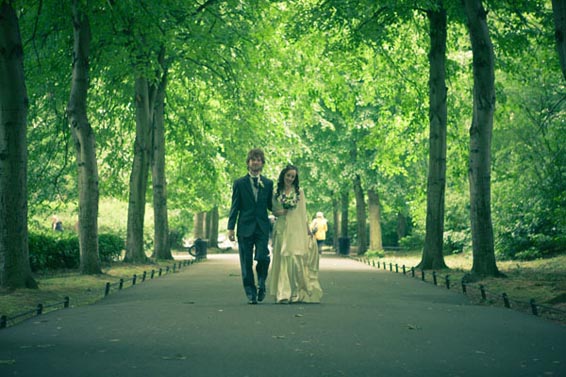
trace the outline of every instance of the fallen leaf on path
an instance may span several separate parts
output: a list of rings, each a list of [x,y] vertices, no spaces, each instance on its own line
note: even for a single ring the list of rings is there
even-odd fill
[[[173,356],[162,356],[162,359],[165,360],[186,360],[187,358],[187,357],[180,354],[177,354]]]
[[[285,339],[285,336],[283,335],[275,335],[271,337],[274,337],[272,338],[279,339]]]
[[[0,365],[12,365],[16,363],[16,360],[10,359],[12,360],[0,360]]]
[[[302,317],[305,315],[298,313],[294,315],[296,316],[294,317]]]
[[[420,328],[416,325],[409,324],[407,325],[408,329],[413,330],[419,330]]]

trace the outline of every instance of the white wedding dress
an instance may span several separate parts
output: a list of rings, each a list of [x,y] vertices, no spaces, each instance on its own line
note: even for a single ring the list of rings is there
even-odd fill
[[[319,303],[323,294],[318,278],[319,258],[316,242],[312,236],[308,236],[307,225],[306,201],[303,191],[301,190],[296,208],[288,210],[286,215],[279,216],[275,222],[273,236],[273,255],[270,272],[268,276],[268,293],[275,296],[277,303],[292,303],[296,302],[311,303]],[[277,201],[274,194],[273,203],[274,212],[283,208],[281,203]]]

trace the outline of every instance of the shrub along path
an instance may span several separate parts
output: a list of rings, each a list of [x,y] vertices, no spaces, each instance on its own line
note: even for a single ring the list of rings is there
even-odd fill
[[[175,274],[112,294],[94,305],[55,311],[0,331],[0,376],[106,376],[250,376],[356,376],[566,376],[566,327],[537,317],[501,308],[471,305],[464,295],[399,275],[375,269],[361,263],[334,255],[325,255],[321,260],[321,283],[325,292],[322,304],[276,305],[270,297],[258,305],[248,305],[241,285],[237,254],[211,254],[206,262],[192,265]]]

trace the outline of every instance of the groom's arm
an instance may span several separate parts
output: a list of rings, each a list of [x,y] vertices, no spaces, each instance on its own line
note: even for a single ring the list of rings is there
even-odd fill
[[[238,181],[235,181],[233,185],[232,195],[231,206],[229,214],[227,229],[228,229],[228,237],[230,241],[234,241],[235,239],[234,235],[234,231],[236,224],[237,219],[240,211],[241,201],[239,192],[239,188]]]

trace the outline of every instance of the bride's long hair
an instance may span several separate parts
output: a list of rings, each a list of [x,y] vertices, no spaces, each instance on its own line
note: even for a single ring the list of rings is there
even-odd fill
[[[299,182],[299,172],[297,167],[293,165],[289,164],[280,172],[277,183],[277,187],[275,197],[276,199],[279,198],[284,191],[285,183],[284,181],[285,175],[288,171],[292,170],[296,171],[296,175],[295,179],[293,183],[297,197],[298,199],[299,197],[299,187],[300,189]]]

